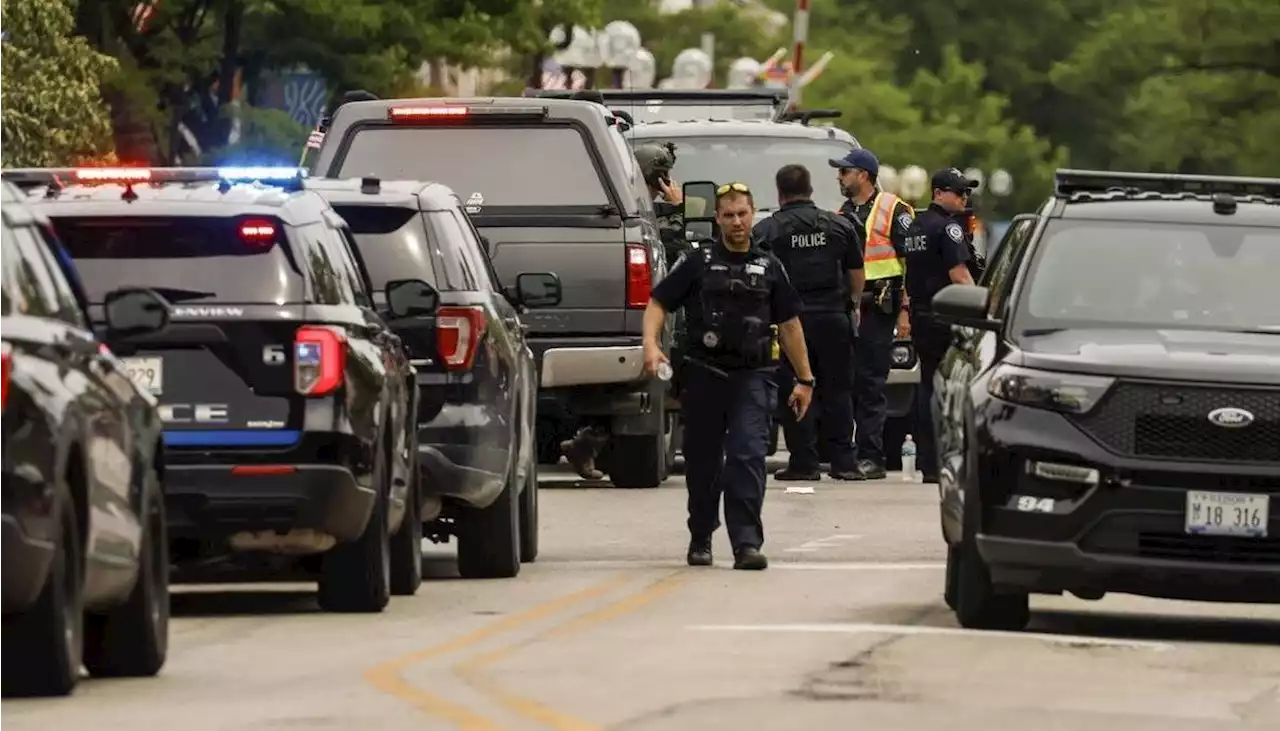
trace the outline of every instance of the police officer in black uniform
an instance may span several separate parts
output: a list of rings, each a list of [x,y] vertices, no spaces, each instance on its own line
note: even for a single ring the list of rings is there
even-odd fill
[[[811,365],[819,385],[816,391],[818,407],[799,421],[789,409],[782,410],[783,427],[790,456],[788,467],[774,474],[778,480],[817,480],[821,478],[815,421],[816,412],[821,411],[821,427],[831,465],[832,478],[851,481],[860,478],[853,448],[853,303],[860,300],[863,287],[863,264],[860,242],[852,224],[841,215],[818,208],[812,201],[811,174],[804,166],[793,164],[778,169],[775,178],[780,209],[771,216],[757,223],[753,231],[753,239],[780,259],[803,303],[801,318]],[[779,384],[791,384],[795,375],[784,362]]]
[[[906,276],[911,315],[911,328],[921,368],[921,381],[916,400],[916,430],[918,437],[918,462],[926,482],[937,482],[939,466],[932,413],[933,380],[938,366],[950,343],[950,326],[934,320],[931,309],[933,296],[952,283],[970,284],[974,282],[971,267],[974,257],[966,224],[968,220],[967,203],[972,190],[979,185],[954,167],[936,172],[932,178],[933,199],[928,208],[917,216],[907,235],[905,247],[907,256]]]
[[[778,258],[752,244],[751,231],[755,213],[753,197],[746,184],[732,183],[718,187],[714,204],[721,235],[720,241],[686,253],[652,291],[643,324],[645,364],[654,375],[667,360],[658,339],[667,314],[684,307],[687,325],[681,367],[685,470],[688,492],[689,566],[706,566],[712,563],[712,535],[719,526],[719,497],[724,494],[724,516],[735,557],[734,569],[762,570],[768,561],[760,551],[764,539],[761,513],[765,490],[765,461],[778,391],[772,365],[772,325],[777,325],[781,345],[798,376],[789,401],[799,419],[808,410],[815,382],[810,368],[800,318],[801,302]]]

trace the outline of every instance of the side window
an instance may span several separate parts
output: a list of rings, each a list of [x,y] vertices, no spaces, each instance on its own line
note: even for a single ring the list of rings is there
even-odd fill
[[[307,243],[307,263],[317,304],[330,305],[350,305],[355,303],[355,295],[350,286],[348,278],[344,276],[341,247],[337,246],[328,226],[320,223],[295,228],[295,234]]]
[[[64,262],[60,262],[56,252],[62,252],[61,245],[49,235],[49,232],[42,228],[31,229],[37,241],[36,247],[49,272],[56,290],[59,318],[82,328],[87,328],[82,302],[68,278],[76,275],[69,258]]]
[[[487,291],[496,291],[501,289],[500,280],[496,273],[480,239],[480,235],[467,215],[461,209],[452,211],[452,213],[468,236],[473,245],[466,247],[465,251],[480,288]]]
[[[436,210],[425,213],[435,237],[437,259],[443,266],[447,288],[451,290],[475,291],[479,289],[475,275],[464,254],[468,246],[467,233],[450,210]]]
[[[626,173],[628,182],[634,184],[638,174],[638,164],[633,150],[617,127],[610,125],[608,135],[623,162],[624,169]]]
[[[34,285],[26,276],[22,267],[21,257],[14,241],[15,233],[6,224],[3,229],[3,235],[0,239],[0,272],[2,278],[0,311],[5,315],[26,313],[29,309],[28,301],[39,295],[32,292]]]
[[[11,239],[16,243],[22,272],[22,278],[25,282],[27,313],[34,316],[57,318],[59,309],[58,290],[47,264],[39,252],[42,247],[29,226],[19,226],[12,229]]]
[[[1038,219],[1024,219],[1015,223],[1006,234],[980,283],[990,290],[989,314],[994,316],[1000,313],[1010,288],[1012,274],[1016,271],[1017,263],[1027,240],[1034,229]]]
[[[342,228],[328,227],[328,238],[333,244],[339,272],[352,292],[355,303],[360,306],[372,308],[373,306],[366,277],[362,274],[362,270],[355,260],[349,233],[344,236]]]

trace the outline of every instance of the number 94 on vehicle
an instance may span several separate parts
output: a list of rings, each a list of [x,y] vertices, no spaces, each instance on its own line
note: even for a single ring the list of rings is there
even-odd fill
[[[1196,535],[1212,535],[1263,538],[1268,536],[1269,495],[1201,491],[1188,491],[1186,501],[1186,533]]]

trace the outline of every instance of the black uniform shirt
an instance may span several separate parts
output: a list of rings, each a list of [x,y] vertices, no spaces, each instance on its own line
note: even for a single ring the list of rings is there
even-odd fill
[[[701,249],[693,249],[683,254],[669,273],[652,288],[651,297],[669,313],[683,307],[686,320],[686,342],[683,349],[695,357],[705,357],[703,344],[699,338],[705,327],[705,320],[700,301],[702,280],[705,268],[705,257]],[[770,298],[772,324],[785,322],[799,315],[802,304],[777,256],[753,246],[748,252],[732,252],[717,242],[719,256],[728,263],[740,264],[763,255],[771,260],[766,273],[771,285]]]
[[[809,290],[802,281],[797,280],[792,283],[800,292],[805,311],[844,311],[849,297],[847,271],[863,269],[863,248],[851,222],[845,217],[820,209],[811,201],[794,201],[782,205],[779,211],[756,224],[751,234],[755,244],[777,256],[792,277],[799,277],[801,269],[796,267],[795,258],[800,252],[795,249],[786,225],[779,219],[795,217],[802,227],[812,226],[816,228],[819,221],[825,219],[830,236],[820,244],[830,251],[824,252],[832,263],[839,262],[840,266],[838,288]]]
[[[949,270],[970,260],[970,253],[964,228],[954,214],[934,203],[916,217],[907,238],[907,288],[914,310],[929,311],[933,296],[951,283]]]

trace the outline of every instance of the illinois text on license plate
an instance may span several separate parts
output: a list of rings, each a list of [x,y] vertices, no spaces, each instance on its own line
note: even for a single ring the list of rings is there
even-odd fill
[[[138,386],[154,395],[160,395],[163,390],[163,360],[159,357],[122,358],[128,376],[133,379]]]
[[[1187,495],[1185,531],[1189,534],[1254,537],[1260,538],[1268,535],[1269,495],[1199,491],[1189,491]]]

